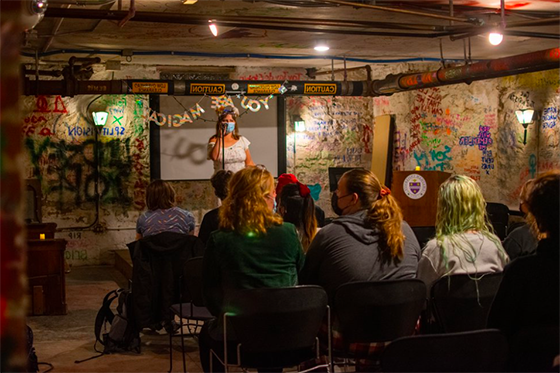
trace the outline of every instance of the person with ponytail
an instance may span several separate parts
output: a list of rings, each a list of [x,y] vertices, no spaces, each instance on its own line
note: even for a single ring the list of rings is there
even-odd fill
[[[410,226],[402,220],[401,210],[388,188],[382,185],[376,176],[371,171],[363,169],[355,169],[345,173],[339,180],[337,189],[333,195],[332,204],[334,212],[341,216],[318,232],[308,250],[305,264],[300,277],[302,283],[319,285],[325,288],[332,302],[337,287],[348,282],[389,280],[415,277],[421,252],[418,242]]]
[[[426,284],[428,291],[433,283],[443,276],[453,274],[478,274],[496,272],[501,272],[508,261],[508,257],[502,246],[498,237],[494,234],[486,212],[486,203],[479,186],[472,178],[462,175],[455,175],[446,180],[440,187],[438,195],[436,219],[436,236],[428,242],[424,249],[419,265],[417,277],[423,280]]]
[[[315,213],[315,206],[309,188],[305,185],[298,182],[290,184],[284,186],[279,197],[279,207],[278,211],[285,221],[294,224],[297,230],[304,252],[306,252],[317,232],[317,221]]]

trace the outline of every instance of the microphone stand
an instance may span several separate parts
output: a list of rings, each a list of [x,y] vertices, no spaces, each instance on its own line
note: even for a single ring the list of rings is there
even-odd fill
[[[221,130],[222,134],[221,141],[222,139],[222,169],[225,170],[225,133],[226,129],[224,125],[222,124]]]

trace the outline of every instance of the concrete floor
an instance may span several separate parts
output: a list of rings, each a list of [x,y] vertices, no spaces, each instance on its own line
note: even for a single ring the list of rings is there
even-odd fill
[[[127,353],[107,355],[75,365],[74,360],[81,360],[98,354],[93,348],[95,340],[94,331],[95,318],[105,295],[110,291],[127,285],[126,278],[112,267],[74,267],[66,277],[66,297],[68,308],[68,314],[63,316],[36,316],[28,318],[28,325],[32,328],[34,335],[34,344],[39,361],[51,363],[54,368],[51,372],[167,372],[169,368],[169,358],[168,335],[148,332],[141,335],[142,343],[142,350],[141,354]],[[202,372],[199,359],[197,342],[191,338],[185,338],[188,372]],[[180,350],[180,338],[174,338],[173,363],[173,372],[182,372],[182,360]],[[45,371],[48,367],[40,364],[40,371]]]

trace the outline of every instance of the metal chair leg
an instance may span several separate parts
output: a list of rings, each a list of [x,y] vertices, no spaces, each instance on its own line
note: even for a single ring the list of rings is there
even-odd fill
[[[173,356],[172,355],[172,336],[170,333],[169,338],[169,347],[170,351],[169,360],[170,360],[169,371],[167,372],[171,373],[172,371]]]

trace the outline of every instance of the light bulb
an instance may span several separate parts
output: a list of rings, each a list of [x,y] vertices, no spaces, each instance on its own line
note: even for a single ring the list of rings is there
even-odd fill
[[[490,32],[488,39],[490,43],[491,44],[495,46],[500,44],[503,40],[503,36],[501,33],[493,32],[491,34]]]
[[[323,52],[328,51],[330,48],[325,44],[319,44],[314,47],[314,48],[316,51]]]
[[[217,25],[212,22],[214,21],[209,20],[210,24],[209,23],[209,27],[211,31],[215,38],[216,37],[218,36],[218,30]]]

